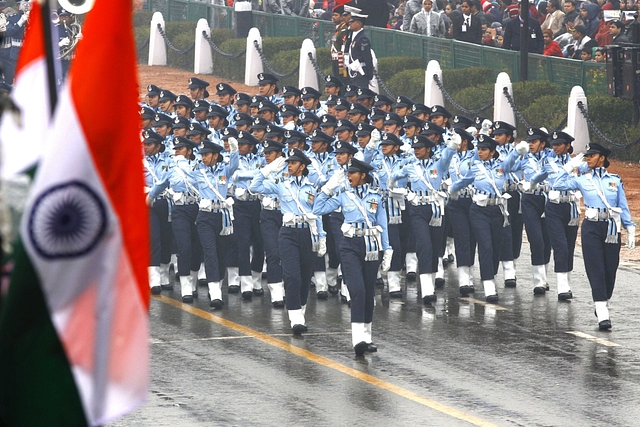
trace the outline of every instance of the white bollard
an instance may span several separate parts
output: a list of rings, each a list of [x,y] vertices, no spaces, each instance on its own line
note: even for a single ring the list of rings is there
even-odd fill
[[[504,93],[505,86],[513,99],[513,91],[511,82],[508,74],[502,71],[497,77],[494,92],[494,121],[502,121],[516,127],[515,114],[509,103],[507,98]]]
[[[318,77],[312,62],[309,56],[310,53],[315,60],[316,56],[316,49],[311,39],[305,39],[302,44],[300,52],[299,81],[298,88],[308,87],[312,87],[317,90],[319,90]]]
[[[209,44],[203,35],[203,30],[210,37],[210,28],[206,19],[203,18],[198,21],[195,32],[194,64],[194,74],[211,74],[213,71],[212,55],[211,48]]]
[[[259,46],[262,47],[262,40],[259,29],[253,27],[249,32],[247,37],[246,54],[245,79],[244,84],[250,86],[254,86],[258,85],[258,74],[263,72],[263,64],[259,54],[254,45],[254,41],[257,41]]]
[[[376,93],[380,93],[379,85],[378,81],[375,76],[370,80],[369,85],[369,89],[375,92]],[[372,48],[371,52],[373,67],[376,72],[378,72],[378,62],[377,57],[375,53]]]
[[[572,144],[575,153],[585,153],[586,147],[590,140],[588,124],[578,107],[578,102],[582,102],[584,107],[588,112],[587,98],[582,87],[578,86],[574,86],[571,91],[568,103],[568,112],[566,132],[575,138]]]
[[[424,104],[428,107],[432,107],[435,105],[439,105],[444,106],[444,97],[442,92],[437,85],[433,76],[437,75],[440,81],[444,85],[442,78],[442,71],[438,61],[432,59],[428,64],[425,73],[425,87]]]
[[[167,61],[166,44],[158,28],[159,23],[164,31],[165,27],[165,22],[161,12],[155,12],[152,17],[150,28],[149,50],[148,65],[151,66],[167,66]]]

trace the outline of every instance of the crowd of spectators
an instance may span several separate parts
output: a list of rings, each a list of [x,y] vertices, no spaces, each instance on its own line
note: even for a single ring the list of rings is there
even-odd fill
[[[522,20],[520,16],[520,4],[517,0],[318,0],[252,0],[255,8],[276,13],[313,17],[318,19],[331,20],[333,7],[348,3],[363,10],[370,18],[366,24],[435,37],[450,38],[471,43],[514,50],[520,50]],[[640,45],[640,23],[638,19],[638,0],[530,0],[528,50],[533,53],[596,62],[606,62],[606,51],[604,47],[610,44],[632,43]]]

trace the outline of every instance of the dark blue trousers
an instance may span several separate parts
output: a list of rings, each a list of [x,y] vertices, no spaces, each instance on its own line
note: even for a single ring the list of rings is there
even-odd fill
[[[234,234],[237,247],[239,274],[241,276],[251,276],[251,271],[262,272],[264,257],[264,247],[260,227],[260,217],[261,205],[259,200],[251,201],[241,201],[235,200],[234,209]],[[253,245],[253,258],[250,249]]]
[[[309,292],[310,281],[313,274],[315,262],[317,257],[316,253],[312,251],[312,242],[310,230],[307,228],[292,228],[283,226],[280,230],[278,243],[279,247],[286,298],[286,309],[293,310],[301,309],[301,305],[306,305]]]
[[[418,262],[418,266],[420,274],[437,272],[438,266],[439,249],[444,235],[444,226],[435,227],[429,225],[432,215],[432,209],[430,205],[411,206],[411,222],[413,226],[413,233],[415,237]]]
[[[198,271],[202,260],[202,247],[200,243],[196,226],[196,220],[199,211],[197,203],[187,205],[177,205],[172,207],[172,228],[177,247],[178,269],[179,276],[189,276],[191,271]]]
[[[521,198],[521,193],[517,191],[508,191],[508,194],[512,196],[508,201],[509,220],[511,225],[510,229],[511,237],[511,250],[512,248],[511,258],[509,258],[508,247],[501,256],[501,261],[508,261],[518,259],[521,252],[523,228],[523,216],[521,212],[519,214]]]
[[[332,212],[330,215],[331,231],[334,241],[334,245],[336,249],[336,261],[339,266],[341,262],[340,248],[341,242],[344,237],[342,232],[341,227],[344,222],[344,215],[340,212]]]
[[[414,233],[414,228],[412,223],[412,219],[411,210],[415,207],[406,201],[406,207],[404,211],[402,211],[402,222],[400,225],[400,235],[402,251],[401,256],[401,263],[405,264],[404,263],[406,253],[416,252],[416,237]]]
[[[476,239],[471,226],[470,215],[470,210],[472,203],[471,198],[462,198],[457,200],[450,200],[445,209],[447,221],[455,226],[452,227],[455,246],[455,256],[457,267],[466,266],[473,266],[475,259]]]
[[[261,220],[261,230],[266,254],[267,274],[267,283],[277,283],[282,282],[282,271],[281,262],[279,254],[278,241],[280,230],[282,226],[282,213],[279,209],[274,210],[262,209],[260,216]]]
[[[151,246],[151,259],[150,266],[160,266],[160,264],[169,264],[172,252],[172,242],[173,238],[172,231],[172,224],[168,221],[169,211],[169,202],[165,199],[159,199],[154,201],[153,205],[149,210]]]
[[[554,263],[554,272],[569,272],[573,270],[573,261],[576,239],[577,241],[578,226],[569,226],[568,224],[571,219],[571,203],[562,203],[558,204],[547,202],[545,212],[547,230],[550,243],[553,249]]]
[[[365,261],[366,251],[364,237],[355,237],[353,238],[342,238],[340,245],[340,250],[343,275],[351,297],[351,322],[364,323],[370,323],[373,319],[375,292],[375,285],[377,274],[381,258],[377,261]]]
[[[608,227],[608,221],[595,222],[584,220],[582,224],[581,238],[583,255],[586,273],[592,290],[592,296],[594,301],[606,301],[611,298],[614,289],[617,270],[619,263],[619,256],[621,245],[619,236],[617,244],[605,243]]]
[[[470,220],[472,228],[478,244],[478,253],[480,266],[481,280],[493,280],[496,273],[497,273],[500,259],[500,247],[504,240],[503,216],[498,206],[492,206],[480,207],[474,203],[470,206]]]
[[[524,224],[529,242],[531,253],[531,264],[535,266],[544,265],[550,263],[551,253],[551,246],[548,237],[546,223],[546,219],[542,217],[545,211],[546,199],[544,195],[522,194],[522,208]]]
[[[226,236],[219,236],[222,229],[222,214],[220,213],[199,211],[197,218],[197,224],[198,234],[202,245],[207,282],[220,282],[224,278],[226,267],[224,261],[227,248],[228,239],[225,239]]]

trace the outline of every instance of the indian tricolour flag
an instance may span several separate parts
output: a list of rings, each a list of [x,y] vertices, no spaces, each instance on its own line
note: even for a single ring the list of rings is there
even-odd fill
[[[146,398],[149,358],[148,339],[148,232],[147,211],[144,199],[137,100],[136,57],[132,28],[132,5],[130,0],[96,0],[94,8],[88,13],[67,84],[61,91],[54,119],[44,141],[42,155],[22,219],[19,242],[9,289],[0,311],[0,425],[49,426],[102,425],[133,409]],[[115,107],[105,112],[104,105]]]

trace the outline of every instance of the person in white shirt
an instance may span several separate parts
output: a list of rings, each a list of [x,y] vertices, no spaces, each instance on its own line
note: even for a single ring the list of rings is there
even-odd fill
[[[444,37],[446,29],[444,21],[442,17],[439,13],[432,11],[433,5],[433,0],[423,0],[423,9],[418,13],[413,16],[410,26],[410,32],[435,37]]]

